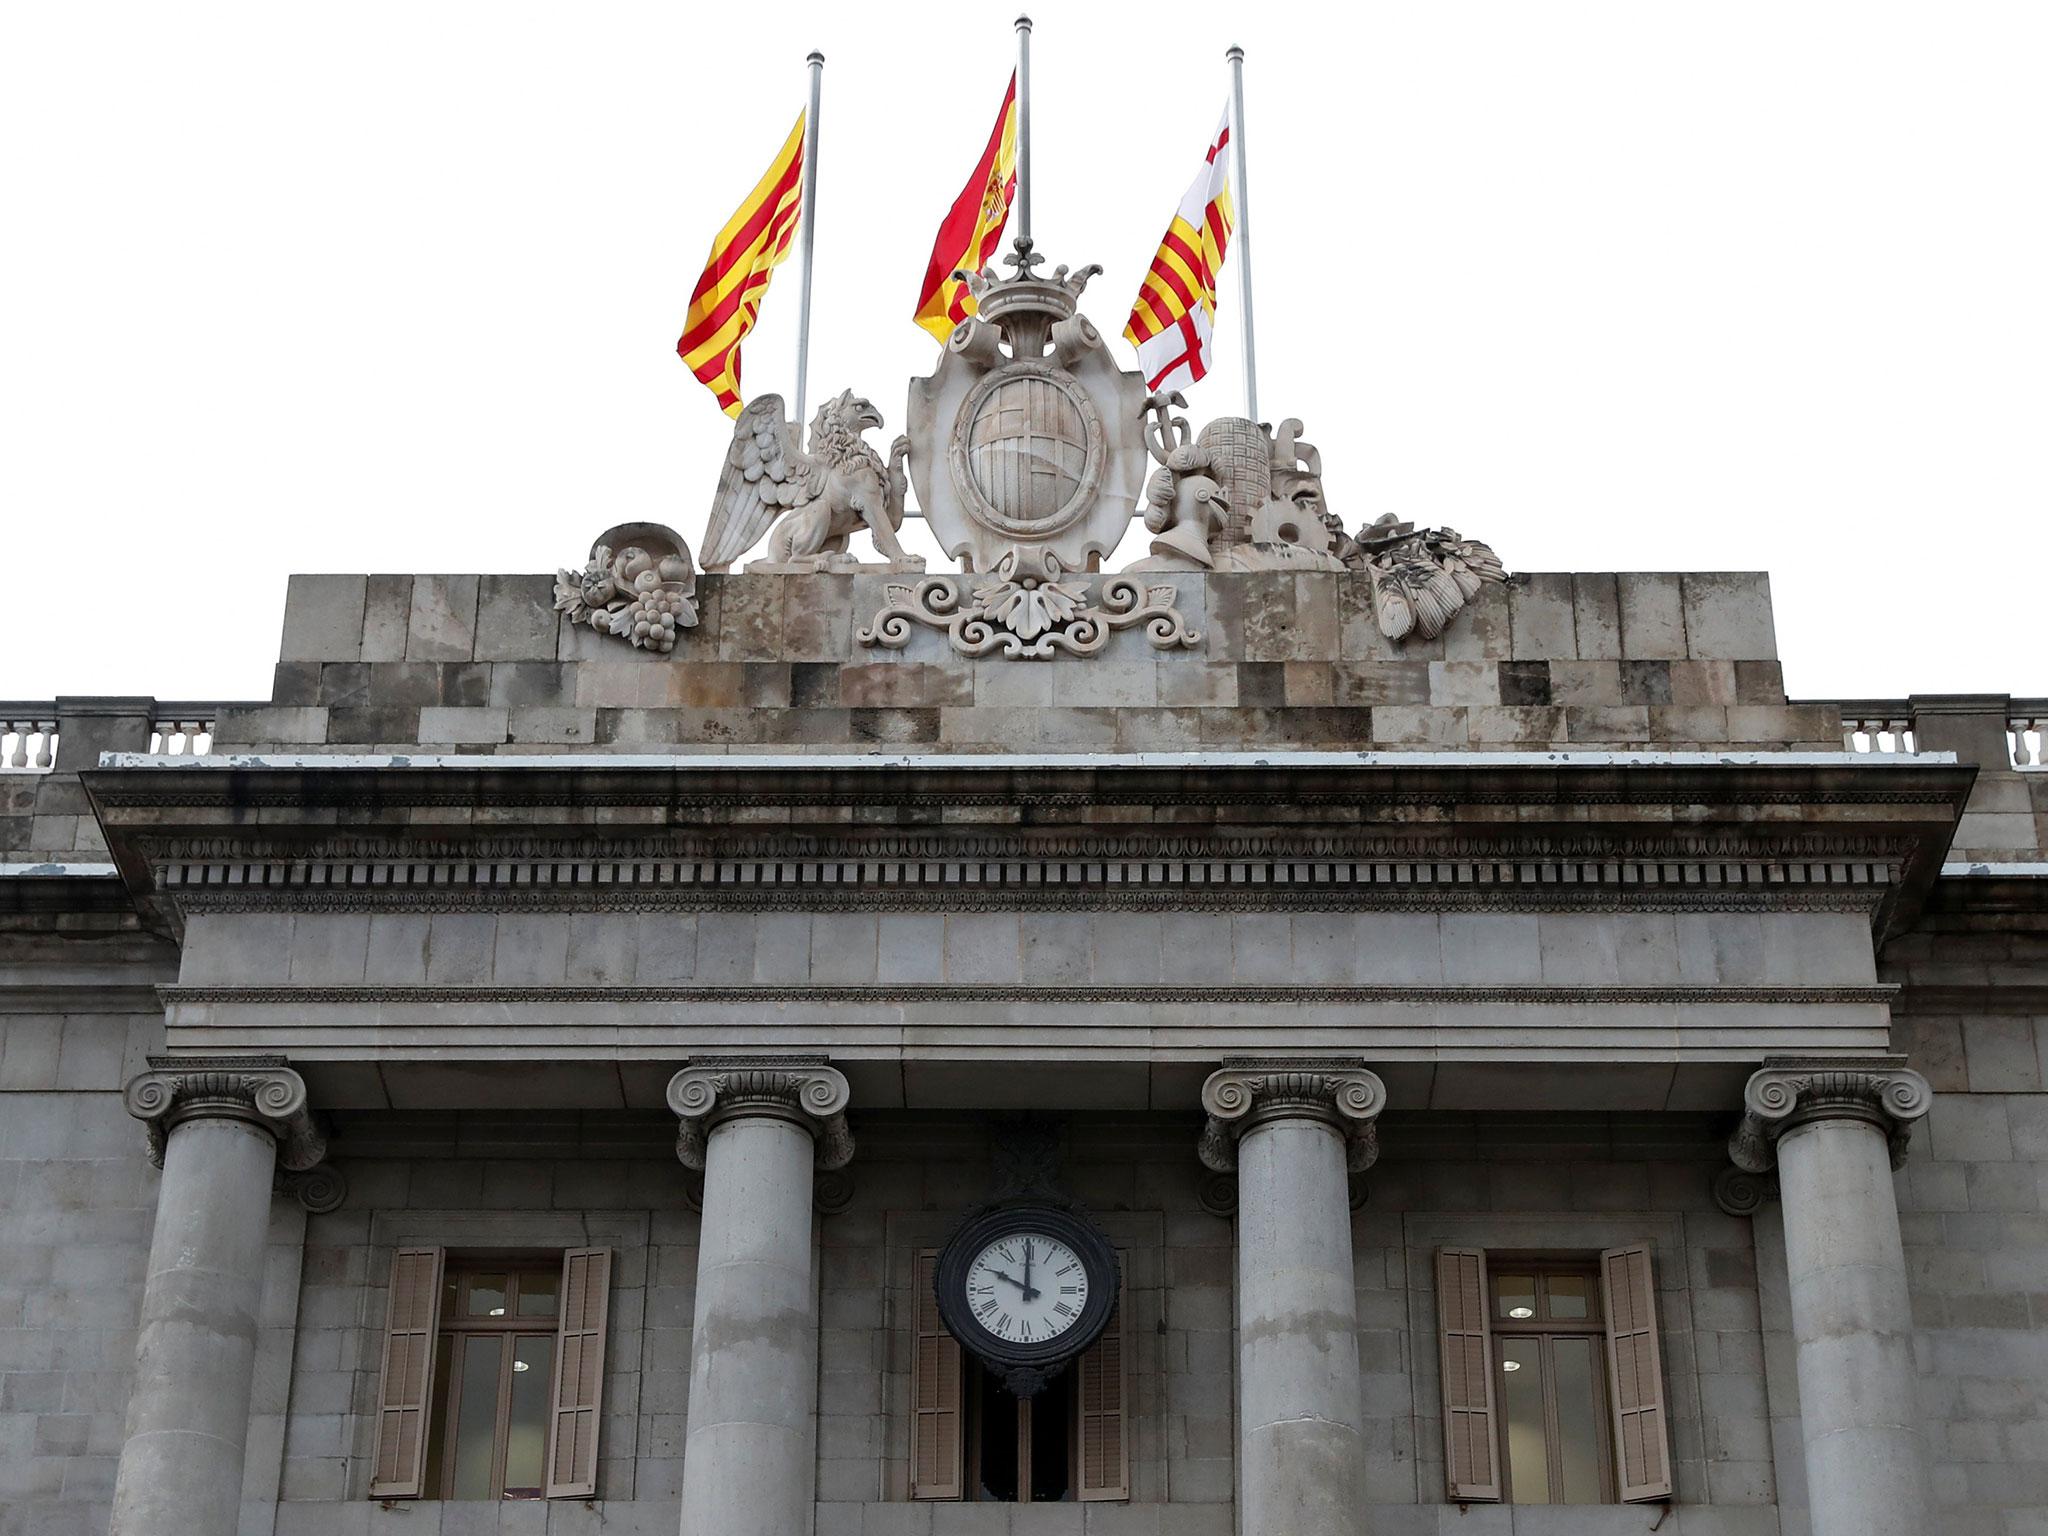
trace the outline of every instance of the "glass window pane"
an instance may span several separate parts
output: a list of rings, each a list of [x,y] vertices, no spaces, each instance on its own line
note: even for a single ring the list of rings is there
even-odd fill
[[[521,1336],[513,1340],[512,1376],[504,1479],[504,1498],[538,1498],[543,1495],[554,1340],[551,1336]]]
[[[537,1317],[550,1318],[556,1316],[559,1270],[543,1271],[522,1271],[518,1277],[516,1315],[520,1317]]]
[[[447,1407],[450,1389],[453,1336],[444,1332],[436,1339],[435,1370],[422,1486],[423,1498],[441,1499],[444,1452],[447,1435]]]
[[[492,1485],[498,1398],[504,1342],[502,1336],[472,1335],[460,1339],[460,1397],[456,1427],[451,1498],[458,1500],[493,1499]]]
[[[467,1284],[466,1314],[473,1317],[501,1317],[506,1315],[506,1275],[501,1274],[480,1274],[469,1277]]]
[[[1596,1340],[1590,1336],[1553,1338],[1552,1346],[1561,1464],[1560,1503],[1595,1504],[1603,1501],[1598,1417],[1600,1405],[1594,1378]]]
[[[1541,1370],[1541,1339],[1504,1337],[1499,1341],[1502,1350],[1500,1408],[1503,1420],[1512,1499],[1516,1503],[1546,1503],[1551,1502]]]
[[[1506,1319],[1522,1320],[1535,1317],[1536,1303],[1536,1281],[1533,1275],[1504,1274],[1492,1277],[1496,1300],[1497,1316]]]
[[[1549,1308],[1548,1317],[1560,1320],[1583,1320],[1591,1317],[1592,1278],[1586,1275],[1560,1275],[1547,1276],[1545,1289]]]

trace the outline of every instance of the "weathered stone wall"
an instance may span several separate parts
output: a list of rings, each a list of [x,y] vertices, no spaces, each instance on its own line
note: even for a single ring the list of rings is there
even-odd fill
[[[119,1089],[162,1035],[160,1014],[16,1011],[0,991],[0,1536],[98,1536],[105,1528],[131,1379],[137,1314],[156,1201],[156,1176],[145,1159],[142,1129],[123,1110]]]
[[[671,747],[687,750],[1162,750],[1254,746],[1502,749],[1558,745],[1841,749],[1839,716],[1826,706],[1786,704],[1766,578],[1760,574],[1535,574],[1485,589],[1440,638],[1392,644],[1377,631],[1365,576],[1322,574],[1175,575],[1181,610],[1205,638],[1196,649],[1156,651],[1139,629],[1119,633],[1099,657],[1025,661],[964,657],[926,628],[898,652],[857,642],[883,601],[884,578],[874,575],[706,576],[699,583],[700,624],[663,657],[563,621],[553,608],[553,578],[533,576],[300,576],[292,579],[272,706],[228,714],[216,737],[220,748],[508,750]]]
[[[1885,951],[1882,975],[1907,987],[1895,1019],[1894,1041],[1938,1092],[1934,1108],[1898,1181],[1921,1377],[1921,1401],[1935,1458],[1934,1488],[1946,1536],[2033,1536],[2048,1528],[2048,1090],[2048,934],[1995,930],[1922,932],[1894,941]],[[2002,988],[1996,1009],[1984,1006]]]

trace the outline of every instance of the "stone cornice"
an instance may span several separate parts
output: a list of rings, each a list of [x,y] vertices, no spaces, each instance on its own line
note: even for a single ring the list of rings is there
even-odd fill
[[[1886,1135],[1895,1168],[1903,1162],[1912,1124],[1926,1115],[1932,1104],[1932,1092],[1924,1077],[1904,1066],[1904,1056],[1865,1059],[1813,1058],[1772,1058],[1750,1078],[1744,1093],[1744,1115],[1729,1140],[1729,1158],[1738,1169],[1758,1175],[1775,1166],[1777,1141],[1799,1126],[1826,1119],[1852,1119],[1870,1124]]]
[[[1524,1005],[1541,1006],[1634,1005],[1732,1006],[1781,1005],[1877,1005],[1893,1003],[1897,990],[1893,985],[1796,986],[1452,985],[1114,985],[1060,986],[922,983],[829,985],[765,983],[756,985],[468,986],[160,986],[156,990],[165,1005],[290,1007],[313,1004],[461,1005],[465,1004],[764,1003],[931,1004],[1012,1003],[1135,1005],[1276,1004]]]
[[[676,1155],[686,1168],[703,1171],[709,1131],[721,1121],[738,1116],[763,1115],[785,1119],[804,1126],[814,1137],[817,1167],[825,1172],[842,1168],[853,1158],[854,1142],[844,1117],[851,1093],[844,1076],[820,1057],[773,1057],[700,1058],[677,1072],[668,1084],[667,1103],[678,1118]]]
[[[1206,1080],[1201,1095],[1206,1118],[1198,1151],[1205,1166],[1221,1174],[1235,1170],[1237,1142],[1250,1129],[1278,1118],[1309,1118],[1334,1127],[1346,1142],[1348,1170],[1355,1173],[1368,1169],[1377,1157],[1376,1120],[1387,1100],[1381,1079],[1356,1060],[1328,1058],[1226,1058],[1223,1066]]]
[[[123,1091],[126,1111],[147,1124],[151,1164],[161,1168],[170,1131],[185,1121],[202,1118],[231,1118],[261,1126],[277,1138],[279,1166],[289,1174],[302,1174],[319,1166],[327,1152],[325,1130],[311,1111],[305,1082],[280,1056],[148,1057],[150,1069],[130,1080]]]

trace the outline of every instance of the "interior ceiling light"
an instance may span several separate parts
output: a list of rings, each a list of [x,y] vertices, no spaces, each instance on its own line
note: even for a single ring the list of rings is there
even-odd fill
[[[1521,1362],[1509,1359],[1504,1361],[1502,1367],[1504,1371],[1509,1372],[1518,1371],[1521,1367]]]
[[[1525,1306],[1517,1306],[1510,1309],[1508,1315],[1515,1319],[1527,1319],[1533,1317],[1534,1313],[1532,1308]]]

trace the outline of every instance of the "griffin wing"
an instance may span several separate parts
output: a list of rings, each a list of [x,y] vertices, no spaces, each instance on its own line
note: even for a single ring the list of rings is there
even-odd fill
[[[822,478],[810,457],[796,448],[794,427],[784,419],[784,399],[778,394],[763,394],[748,402],[736,421],[734,435],[715,495],[705,535],[703,562],[705,571],[722,572],[760,540],[778,515],[813,499]]]

